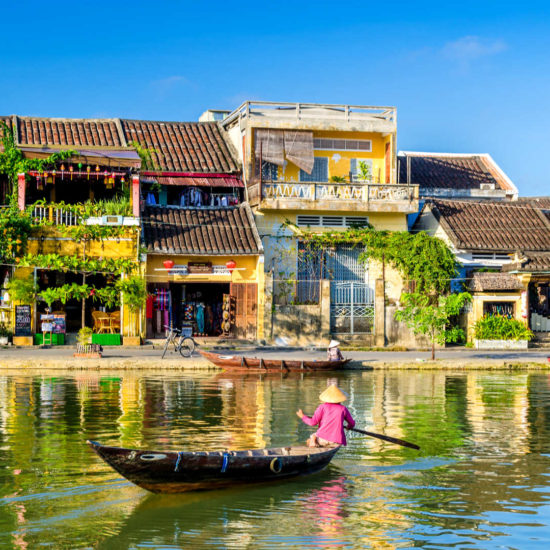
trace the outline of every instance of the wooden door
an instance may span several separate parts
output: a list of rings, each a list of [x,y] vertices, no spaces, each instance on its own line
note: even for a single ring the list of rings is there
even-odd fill
[[[231,286],[230,294],[235,297],[235,338],[254,340],[256,339],[257,313],[257,283],[232,283]]]

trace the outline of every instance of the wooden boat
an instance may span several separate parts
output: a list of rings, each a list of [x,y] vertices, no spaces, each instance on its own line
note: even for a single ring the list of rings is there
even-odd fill
[[[124,477],[138,486],[155,493],[178,493],[190,491],[223,488],[242,484],[272,481],[318,472],[327,466],[341,446],[335,445],[328,447],[314,448],[303,446],[237,451],[216,451],[206,452],[144,451],[105,446],[93,441],[86,441],[103,460]]]
[[[336,361],[317,360],[275,359],[266,359],[255,357],[248,357],[237,355],[218,354],[201,350],[198,352],[213,364],[221,368],[235,370],[263,372],[270,371],[326,371],[337,370],[342,368],[352,360],[347,359]]]

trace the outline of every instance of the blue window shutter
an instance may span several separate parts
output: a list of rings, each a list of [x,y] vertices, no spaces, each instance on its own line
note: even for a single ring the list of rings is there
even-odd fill
[[[308,174],[302,170],[300,170],[299,178],[301,182],[328,182],[328,157],[314,157],[314,166],[311,174]]]

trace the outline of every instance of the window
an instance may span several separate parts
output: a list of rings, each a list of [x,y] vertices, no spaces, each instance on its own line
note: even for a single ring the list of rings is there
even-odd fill
[[[360,181],[373,182],[373,163],[372,159],[352,158],[354,159],[350,159],[350,171],[352,175],[352,181]],[[359,163],[364,163],[368,169],[368,177],[364,178],[361,169],[361,164]]]
[[[278,181],[278,165],[270,162],[262,162],[262,181]]]
[[[497,253],[489,252],[485,253],[479,252],[472,252],[472,260],[488,260],[507,261],[511,260],[511,255],[504,253]]]
[[[308,174],[301,169],[299,175],[300,182],[328,182],[328,157],[314,157],[314,166],[311,174]]]
[[[372,152],[372,140],[361,140],[337,139],[315,138],[314,141],[314,149],[321,150],[357,151]]]

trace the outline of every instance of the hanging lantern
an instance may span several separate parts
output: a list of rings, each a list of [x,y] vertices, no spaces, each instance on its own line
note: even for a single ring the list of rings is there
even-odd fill
[[[53,177],[49,173],[45,171],[44,174],[45,180],[45,184],[47,184],[48,185],[53,183]]]
[[[78,168],[79,172],[82,171],[83,165],[80,161],[78,164]]]
[[[236,263],[234,260],[228,260],[230,261],[226,262],[226,266],[230,273],[235,269],[237,264]]]
[[[122,176],[120,182],[121,180],[121,184],[124,184],[125,183],[125,179],[124,176]]]
[[[174,267],[175,263],[173,260],[166,260],[162,262],[165,268],[170,270],[171,269]]]
[[[43,190],[44,188],[42,177],[40,173],[37,173],[36,177],[37,189],[38,190]]]
[[[86,169],[87,175],[87,180],[91,179],[90,178],[91,166],[87,165]],[[79,166],[80,168],[80,163]]]
[[[99,179],[99,175],[100,169],[99,165],[96,165],[95,170],[97,179]]]
[[[74,167],[72,165],[69,165],[70,178],[71,182],[73,177],[73,173]]]
[[[65,166],[63,163],[60,168],[61,168],[61,177],[62,181],[64,180],[64,176]]]
[[[55,184],[55,180],[56,172],[54,169],[52,172],[52,183]]]

